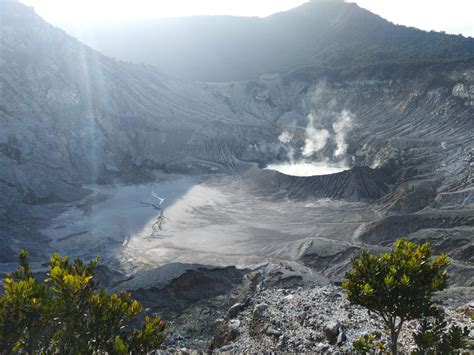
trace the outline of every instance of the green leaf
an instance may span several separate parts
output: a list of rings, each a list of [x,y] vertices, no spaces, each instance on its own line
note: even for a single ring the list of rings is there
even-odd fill
[[[116,336],[115,338],[114,345],[114,350],[119,354],[128,354],[128,348],[123,341],[120,336]]]

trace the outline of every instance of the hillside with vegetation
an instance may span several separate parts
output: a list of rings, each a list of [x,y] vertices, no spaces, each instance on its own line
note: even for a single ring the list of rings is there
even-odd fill
[[[146,21],[82,26],[80,32],[70,32],[107,55],[132,62],[151,64],[171,75],[190,80],[220,82],[250,79],[269,73],[283,73],[299,67],[314,66],[345,69],[385,63],[406,63],[445,62],[474,58],[474,39],[437,32],[427,32],[415,28],[396,25],[360,7],[354,3],[339,1],[312,1],[294,9],[263,18],[251,17],[207,16],[153,20]]]

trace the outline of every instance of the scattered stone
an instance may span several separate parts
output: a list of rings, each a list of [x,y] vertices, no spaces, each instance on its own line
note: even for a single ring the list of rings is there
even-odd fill
[[[253,312],[253,316],[258,319],[266,317],[268,313],[268,305],[263,303],[261,304],[257,304],[254,309]]]
[[[229,334],[230,332],[231,336],[236,335],[234,336],[238,335],[239,331],[239,329],[241,322],[237,319],[233,319],[229,321],[228,326]]]
[[[337,341],[336,344],[338,345],[342,345],[347,339],[347,337],[343,331],[340,331],[337,337]]]
[[[266,289],[256,289],[250,301],[254,306],[250,307],[246,306],[238,312],[238,319],[226,317],[216,328],[223,330],[216,339],[220,340],[214,343],[214,351],[225,351],[230,353],[263,352],[273,351],[280,353],[337,353],[341,354],[352,353],[352,342],[358,339],[362,334],[375,334],[377,340],[387,344],[388,336],[383,330],[383,325],[380,318],[374,314],[369,315],[367,310],[349,303],[341,288],[333,285],[323,285],[325,286],[307,287],[297,292],[291,289],[267,287]],[[461,326],[469,326],[471,319],[465,309],[470,306],[465,302],[462,310],[459,305],[451,308],[443,306],[448,324],[457,324]],[[400,335],[400,352],[409,353],[415,350],[412,334],[418,325],[416,321],[406,323]],[[341,293],[342,297],[334,296]]]
[[[280,337],[282,334],[282,332],[278,330],[271,327],[269,327],[268,329],[267,327],[266,334],[270,336]]]
[[[333,345],[337,343],[339,332],[340,326],[339,322],[333,321],[328,322],[324,327],[324,333],[326,338],[331,345]]]
[[[227,316],[230,318],[235,318],[240,311],[245,308],[245,305],[242,303],[235,303],[228,311]]]
[[[279,347],[278,345],[279,349],[283,344],[287,343],[288,339],[288,335],[286,334],[282,334],[279,338]]]

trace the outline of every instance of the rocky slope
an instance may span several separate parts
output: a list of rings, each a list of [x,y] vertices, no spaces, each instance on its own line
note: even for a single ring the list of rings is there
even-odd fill
[[[352,343],[364,334],[375,334],[378,340],[388,344],[388,340],[383,328],[383,323],[379,317],[373,314],[368,314],[366,310],[349,304],[342,289],[334,286],[321,286],[323,287],[285,289],[279,288],[261,288],[248,304],[242,306],[240,311],[235,314],[231,314],[236,305],[231,308],[225,318],[217,321],[214,343],[220,345],[219,351],[239,352],[260,351],[293,352],[301,353],[312,352],[320,353],[351,352],[352,348]],[[445,307],[446,320],[451,324],[471,328],[470,314],[474,311],[473,305],[463,305],[456,307]],[[419,325],[415,320],[405,325],[400,336],[400,352],[407,353],[416,349],[412,336],[413,332],[417,331]]]
[[[74,199],[81,195],[79,187],[82,183],[105,181],[113,176],[140,178],[147,170],[160,168],[190,171],[208,171],[211,166],[221,170],[236,167],[233,159],[248,146],[272,134],[269,124],[249,110],[233,111],[226,99],[215,87],[182,82],[171,79],[151,67],[126,64],[103,56],[46,23],[31,10],[15,1],[2,0],[1,73],[1,110],[2,130],[0,134],[2,207],[13,201],[46,202]],[[206,162],[202,162],[203,152],[207,153]]]
[[[157,286],[151,289],[141,288],[133,293],[153,312],[159,312],[169,319],[171,310],[174,321],[163,349],[164,352],[194,352],[211,351],[218,353],[264,352],[268,351],[300,353],[313,352],[321,353],[350,352],[354,341],[362,335],[370,333],[377,336],[377,341],[388,342],[381,318],[349,303],[343,290],[312,270],[290,262],[276,262],[260,266],[253,270],[243,270],[239,273],[233,268],[216,268],[206,271],[201,268],[176,266],[170,269],[181,270],[182,274],[167,285],[158,281]],[[470,316],[474,311],[474,303],[465,303],[470,290],[460,289],[437,297],[448,324],[470,328],[469,343],[474,346],[474,327]],[[416,320],[405,323],[400,338],[400,350],[407,353],[414,350],[413,332],[418,330],[419,325]],[[125,281],[117,289],[129,289],[130,285]]]

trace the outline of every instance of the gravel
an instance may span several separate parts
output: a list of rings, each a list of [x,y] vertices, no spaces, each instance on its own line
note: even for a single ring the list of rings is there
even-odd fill
[[[239,321],[239,335],[231,342],[216,351],[245,352],[267,351],[290,352],[343,352],[352,350],[352,342],[363,334],[374,333],[380,337],[382,341],[387,341],[381,320],[374,314],[370,314],[363,308],[351,305],[346,298],[343,290],[339,287],[331,285],[318,287],[289,289],[277,288],[262,288],[256,292],[250,305],[234,316],[233,322]],[[474,304],[456,308],[444,307],[448,323],[472,327],[470,315],[474,310]],[[415,348],[412,334],[418,327],[416,320],[405,324],[399,338],[400,350],[407,353]]]

